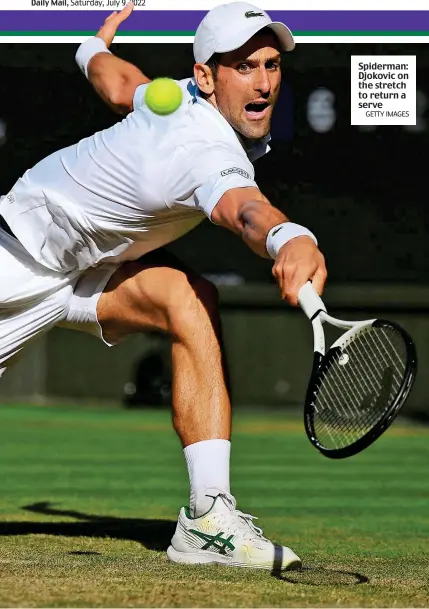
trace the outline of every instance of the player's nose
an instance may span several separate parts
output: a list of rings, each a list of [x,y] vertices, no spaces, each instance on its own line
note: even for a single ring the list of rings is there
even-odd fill
[[[270,93],[271,85],[268,72],[265,68],[260,68],[262,69],[255,71],[257,72],[255,77],[254,86],[254,90],[259,92],[265,96]]]

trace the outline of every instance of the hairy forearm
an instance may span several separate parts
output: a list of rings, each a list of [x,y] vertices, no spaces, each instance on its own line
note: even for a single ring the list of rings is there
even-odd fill
[[[266,248],[266,241],[269,230],[276,225],[289,220],[281,211],[274,207],[265,199],[263,201],[250,201],[242,206],[239,211],[237,218],[237,232],[249,248],[258,255],[265,258],[269,258]]]
[[[88,66],[88,78],[98,95],[116,112],[122,115],[126,115],[133,110],[133,98],[137,87],[142,84],[150,82],[150,79],[146,76],[135,66],[111,54],[103,53],[98,53],[91,60]]]

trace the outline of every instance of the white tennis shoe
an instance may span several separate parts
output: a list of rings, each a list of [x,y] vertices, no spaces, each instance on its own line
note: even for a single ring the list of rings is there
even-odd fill
[[[200,517],[192,518],[188,507],[183,507],[180,512],[177,527],[167,552],[168,559],[176,563],[198,564],[220,564],[228,566],[245,567],[264,569],[276,571],[299,569],[302,563],[300,559],[290,548],[276,545],[264,537],[261,529],[253,524],[255,517],[244,513],[236,509],[236,502],[233,496],[222,491],[214,499],[210,510]]]

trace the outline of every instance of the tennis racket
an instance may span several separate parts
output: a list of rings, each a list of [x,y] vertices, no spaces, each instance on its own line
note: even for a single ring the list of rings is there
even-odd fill
[[[308,281],[300,290],[298,299],[301,307],[312,323],[314,334],[314,356],[312,372],[306,395],[304,414],[305,429],[311,443],[325,456],[335,459],[349,457],[367,448],[389,427],[405,403],[415,379],[417,367],[416,349],[410,336],[397,324],[381,319],[358,321],[348,321],[337,319],[329,315],[322,300]],[[347,331],[340,336],[325,353],[325,337],[323,322]]]

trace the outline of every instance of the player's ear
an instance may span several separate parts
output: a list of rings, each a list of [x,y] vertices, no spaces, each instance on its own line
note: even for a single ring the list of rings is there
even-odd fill
[[[196,83],[198,87],[203,93],[207,95],[211,95],[214,91],[214,80],[212,72],[209,66],[202,64],[198,63],[194,65],[194,76]]]

